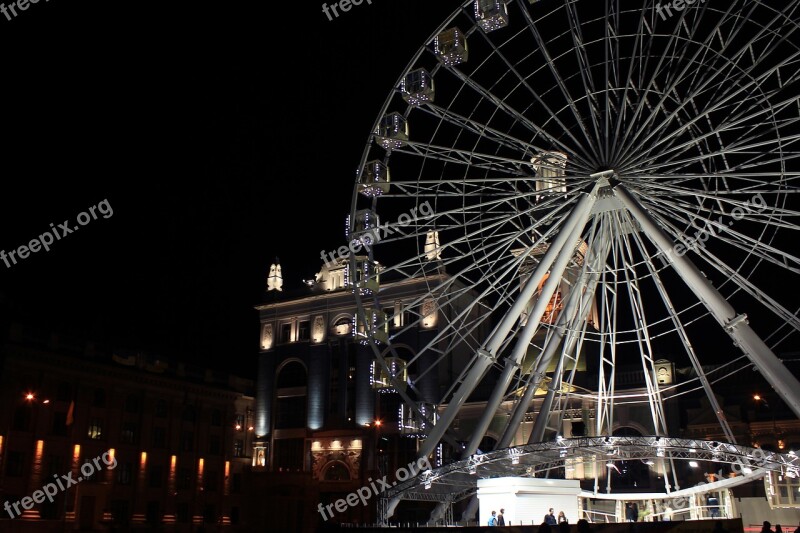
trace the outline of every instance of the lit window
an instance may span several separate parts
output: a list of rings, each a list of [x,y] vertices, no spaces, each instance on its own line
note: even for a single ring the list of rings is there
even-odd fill
[[[90,439],[99,440],[102,438],[102,421],[99,419],[92,419],[89,424],[88,428],[87,435]]]

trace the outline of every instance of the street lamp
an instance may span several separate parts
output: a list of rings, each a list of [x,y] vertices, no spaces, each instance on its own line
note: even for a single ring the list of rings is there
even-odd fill
[[[775,410],[770,407],[765,396],[758,393],[754,393],[752,397],[756,404],[762,403],[766,408],[770,409],[771,416],[772,422],[773,434],[777,440],[778,447],[782,449],[782,437],[777,430],[775,414]]]

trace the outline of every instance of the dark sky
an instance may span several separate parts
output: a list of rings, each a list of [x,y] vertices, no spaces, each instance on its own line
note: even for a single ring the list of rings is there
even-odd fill
[[[0,210],[0,250],[11,251],[64,221],[107,199],[114,215],[96,220],[8,269],[0,260],[0,323],[15,320],[123,349],[139,349],[244,374],[254,373],[259,320],[253,306],[264,299],[267,269],[274,256],[280,257],[287,288],[296,287],[320,269],[320,250],[332,250],[343,244],[344,218],[350,208],[354,177],[369,132],[389,92],[415,52],[462,0],[372,0],[330,22],[322,12],[322,1],[211,3],[40,0],[9,22],[0,14],[0,74],[2,81],[0,165],[3,187]]]
[[[78,214],[106,199],[114,211],[108,219],[99,218],[10,268],[0,261],[0,308],[4,317],[125,348],[141,349],[245,373],[254,372],[259,320],[252,307],[264,298],[266,272],[273,257],[280,256],[287,286],[297,285],[318,271],[320,250],[340,246],[356,169],[370,129],[389,91],[413,54],[460,1],[373,0],[330,22],[322,12],[322,2],[156,3],[49,0],[32,4],[11,21],[0,15],[2,102],[0,109],[2,191],[0,249],[9,252],[68,219],[73,227]]]

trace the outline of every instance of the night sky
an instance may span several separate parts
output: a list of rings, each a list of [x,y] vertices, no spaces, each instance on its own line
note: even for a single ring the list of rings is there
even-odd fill
[[[270,260],[280,256],[287,288],[298,286],[320,269],[319,251],[337,248],[343,241],[344,218],[349,211],[355,172],[369,131],[388,92],[413,54],[459,1],[373,0],[329,22],[319,2],[198,3],[84,2],[53,0],[32,5],[9,22],[0,14],[1,69],[5,104],[0,105],[2,192],[0,250],[13,250],[67,219],[73,227],[78,214],[106,199],[114,215],[98,218],[10,268],[0,261],[0,308],[5,318],[123,349],[137,349],[246,374],[254,373],[259,321],[252,305],[262,302]]]
[[[0,250],[11,251],[68,219],[73,227],[78,214],[106,200],[114,215],[95,220],[9,268],[0,260],[0,323],[18,322],[81,339],[92,339],[116,350],[137,350],[254,376],[259,320],[253,306],[264,301],[267,271],[274,257],[280,257],[286,289],[297,288],[320,269],[320,251],[337,249],[344,241],[344,219],[350,208],[355,172],[371,128],[389,92],[415,52],[462,0],[367,0],[331,22],[322,12],[322,1],[241,3],[197,2],[176,6],[162,3],[41,0],[10,21],[0,14],[0,75],[3,81],[0,114],[2,184]]]

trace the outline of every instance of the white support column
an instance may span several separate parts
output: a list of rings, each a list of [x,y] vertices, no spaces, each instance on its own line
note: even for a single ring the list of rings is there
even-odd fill
[[[577,332],[581,328],[581,324],[586,320],[591,309],[594,300],[601,269],[605,265],[610,246],[606,239],[605,233],[598,236],[596,255],[586,258],[587,269],[591,263],[592,272],[584,272],[574,290],[578,293],[575,301],[580,303],[579,308],[574,311],[570,310],[570,321],[569,327],[571,331],[566,341],[552,381],[528,439],[528,444],[543,441],[553,402],[557,390],[561,388],[561,376],[565,357],[574,351],[580,336]],[[563,337],[564,332],[563,326],[560,332]],[[546,370],[547,366],[543,367],[542,373]],[[549,359],[545,365],[549,365]]]
[[[737,315],[735,310],[686,256],[674,253],[674,243],[653,218],[631,193],[622,185],[615,185],[614,190],[617,197],[639,223],[645,233],[670,262],[680,276],[727,332],[787,405],[800,418],[800,383],[748,324],[746,315]]]
[[[541,319],[558,287],[570,260],[574,257],[584,227],[590,215],[588,210],[573,229],[567,241],[561,248],[557,259],[554,263],[540,295],[529,315],[527,322],[519,334],[512,352],[506,359],[503,371],[495,386],[483,412],[473,432],[469,443],[463,453],[467,456],[475,453],[506,393],[508,387],[516,374],[533,338],[541,323]],[[541,276],[537,277],[532,276],[527,283],[536,285]]]
[[[438,421],[432,428],[428,436],[420,446],[419,457],[426,457],[431,454],[455,418],[464,402],[478,384],[491,365],[495,363],[498,352],[536,290],[538,282],[550,269],[558,254],[569,242],[577,225],[584,226],[589,217],[596,198],[597,187],[590,192],[584,195],[577,204],[570,216],[532,275],[519,297],[483,348],[478,350],[472,367],[454,394]],[[528,324],[533,321],[529,318]]]

